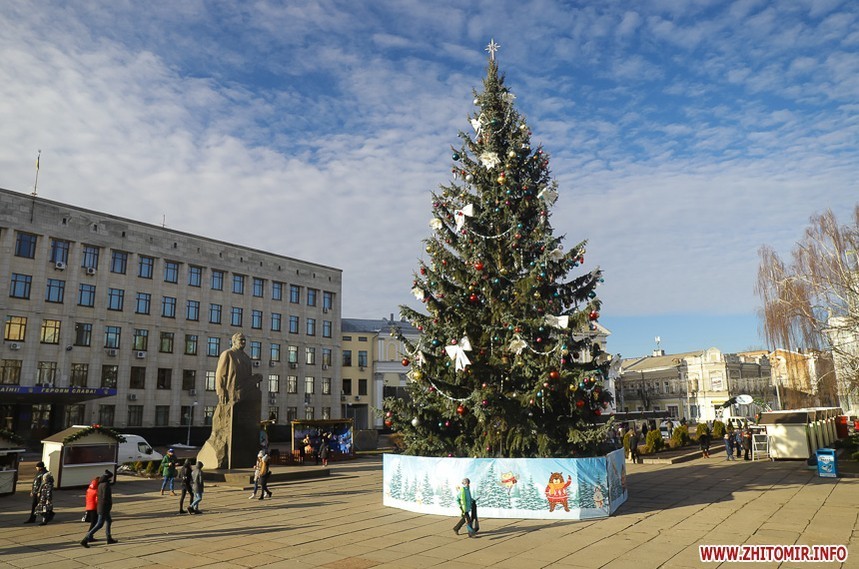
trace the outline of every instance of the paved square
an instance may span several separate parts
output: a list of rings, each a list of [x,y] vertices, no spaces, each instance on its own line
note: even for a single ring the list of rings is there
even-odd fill
[[[16,495],[0,499],[0,566],[32,569],[170,567],[242,568],[246,567],[356,569],[379,568],[591,568],[622,569],[728,567],[736,564],[699,563],[698,544],[847,544],[850,556],[845,563],[755,563],[744,567],[859,569],[859,478],[820,479],[801,462],[729,462],[717,457],[672,465],[627,465],[630,498],[611,518],[593,521],[481,520],[481,533],[474,539],[452,533],[455,518],[416,514],[381,506],[381,457],[365,457],[346,464],[333,464],[330,478],[272,485],[273,500],[248,500],[249,491],[223,485],[207,485],[199,516],[178,515],[178,498],[160,495],[160,481],[121,476],[114,488],[113,533],[121,542],[107,546],[102,529],[97,543],[87,550],[78,544],[85,532],[83,489],[55,491],[56,518],[49,526],[23,525],[29,511],[28,480],[20,481]]]

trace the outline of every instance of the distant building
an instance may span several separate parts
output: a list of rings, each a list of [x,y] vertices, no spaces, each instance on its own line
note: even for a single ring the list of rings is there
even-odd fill
[[[743,352],[742,355],[764,356],[769,359],[772,368],[771,372],[779,409],[797,409],[809,407],[823,406],[827,407],[838,406],[835,371],[832,355],[826,352],[815,352],[793,351],[779,348],[771,352],[763,351]]]
[[[750,395],[761,403],[777,408],[776,396],[771,377],[770,363],[766,355],[746,354],[726,354],[715,348],[705,350],[667,355],[661,350],[657,350],[650,356],[624,359],[616,383],[618,411],[664,411],[667,416],[702,421],[722,419],[722,405],[731,398],[741,394]],[[756,405],[738,405],[732,413],[742,416],[753,416],[757,411]]]
[[[384,418],[375,413],[373,409],[381,409],[384,396],[406,397],[405,388],[410,364],[403,367],[403,359],[408,357],[404,350],[404,346],[391,331],[398,330],[407,338],[416,342],[420,333],[407,322],[394,320],[393,313],[389,319],[365,319],[343,318],[341,327],[342,367],[342,380],[341,413],[344,418],[352,418],[356,429],[383,429]]]
[[[0,276],[9,293],[0,295],[0,311],[4,320],[4,341],[0,349],[0,424],[35,442],[72,424],[99,424],[128,430],[208,424],[216,403],[214,374],[220,352],[230,347],[230,337],[239,330],[245,333],[254,370],[263,376],[263,418],[339,418],[339,341],[342,270],[14,192],[0,189]]]

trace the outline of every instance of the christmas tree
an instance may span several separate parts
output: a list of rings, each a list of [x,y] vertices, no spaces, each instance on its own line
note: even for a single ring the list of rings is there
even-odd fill
[[[529,476],[528,480],[523,486],[520,497],[517,501],[517,508],[531,510],[548,510],[548,502],[545,497],[544,493],[537,489],[534,483],[533,478]]]
[[[421,332],[421,339],[414,344],[398,333],[409,355],[402,364],[411,367],[408,399],[387,398],[385,402],[385,424],[402,433],[407,454],[430,456],[465,456],[550,457],[597,453],[606,427],[598,427],[598,417],[612,399],[600,381],[607,374],[608,358],[592,340],[601,306],[595,290],[603,278],[598,267],[568,280],[568,273],[584,263],[585,241],[564,250],[549,221],[559,189],[550,174],[548,154],[540,147],[532,148],[530,128],[514,106],[515,97],[505,85],[494,58],[498,45],[492,42],[483,93],[475,93],[476,110],[470,117],[473,133],[460,132],[461,146],[453,149],[453,179],[433,194],[432,236],[424,241],[428,259],[420,261],[411,292],[426,306],[426,313],[402,306],[401,314]]]
[[[472,495],[477,499],[480,506],[485,507],[508,509],[510,508],[510,498],[508,492],[500,483],[500,478],[496,473],[494,465],[491,463],[483,478],[473,483],[472,484]]]

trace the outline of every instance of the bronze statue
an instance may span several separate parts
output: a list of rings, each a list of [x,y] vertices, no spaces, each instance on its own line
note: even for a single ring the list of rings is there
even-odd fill
[[[248,339],[240,332],[233,335],[231,348],[221,353],[216,372],[216,390],[218,397],[218,403],[212,419],[212,433],[198,455],[198,460],[216,469],[246,468],[254,466],[258,448],[261,407],[261,397],[260,384],[263,376],[253,373],[252,359],[243,351]]]

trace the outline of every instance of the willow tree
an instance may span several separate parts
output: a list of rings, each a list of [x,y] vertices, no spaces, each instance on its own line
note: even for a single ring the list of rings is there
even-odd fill
[[[761,312],[763,331],[770,345],[790,350],[801,350],[820,356],[825,367],[827,355],[831,354],[837,376],[838,397],[848,406],[855,400],[859,382],[859,204],[853,211],[851,223],[841,226],[831,210],[812,216],[803,236],[791,252],[791,262],[786,264],[770,246],[761,247],[756,292],[763,301]],[[819,382],[825,384],[833,373],[817,373]]]

